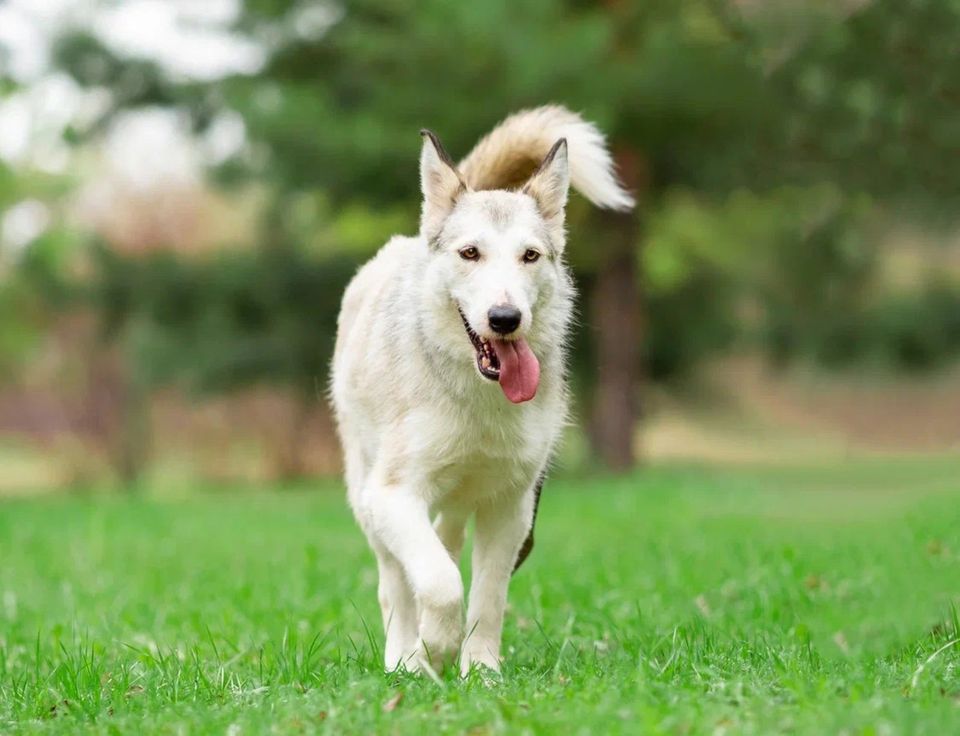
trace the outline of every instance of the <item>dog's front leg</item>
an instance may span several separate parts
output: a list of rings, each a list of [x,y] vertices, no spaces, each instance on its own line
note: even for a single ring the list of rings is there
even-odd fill
[[[400,563],[417,602],[420,649],[416,658],[407,664],[410,669],[416,669],[425,662],[438,669],[455,658],[462,639],[463,625],[462,616],[463,584],[459,569],[431,524],[428,505],[423,496],[407,486],[385,486],[370,494],[371,518],[378,539]]]
[[[509,582],[520,548],[528,533],[533,517],[533,491],[500,498],[479,508],[476,515],[476,529],[472,563],[472,578],[467,619],[467,634],[461,653],[461,674],[465,676],[475,665],[483,665],[499,673],[501,636]]]
[[[399,561],[388,551],[376,542],[374,548],[377,557],[379,574],[378,597],[382,613],[385,636],[384,659],[386,671],[393,671],[402,666],[409,667],[414,663],[418,653],[419,641],[416,602]]]

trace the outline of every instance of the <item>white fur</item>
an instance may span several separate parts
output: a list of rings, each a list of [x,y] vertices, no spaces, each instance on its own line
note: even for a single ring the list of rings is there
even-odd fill
[[[346,290],[339,320],[331,390],[344,452],[349,502],[378,559],[379,595],[386,636],[385,667],[440,668],[459,654],[462,674],[478,664],[499,671],[501,634],[509,580],[521,546],[532,526],[535,485],[559,438],[567,410],[564,347],[575,294],[564,261],[563,209],[569,180],[600,205],[619,208],[633,201],[616,183],[602,136],[589,124],[562,108],[548,107],[513,116],[487,137],[456,171],[427,136],[421,157],[423,212],[419,237],[394,237],[358,273]],[[539,360],[542,377],[534,400],[511,404],[496,383],[481,376],[457,306],[478,335],[494,338],[485,317],[491,305],[514,304],[522,314],[519,331]],[[567,140],[520,191],[504,191],[496,178],[517,170],[516,153],[541,159],[563,135]],[[458,562],[468,518],[476,519],[472,582],[465,627],[461,610],[464,593]],[[464,260],[459,251],[471,245],[479,250],[479,260]],[[522,255],[531,248],[542,255],[535,263],[524,262]]]

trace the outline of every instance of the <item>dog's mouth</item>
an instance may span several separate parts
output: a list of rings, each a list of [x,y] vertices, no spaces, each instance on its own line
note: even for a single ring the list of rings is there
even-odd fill
[[[522,337],[509,340],[488,340],[480,336],[473,330],[459,305],[458,311],[469,339],[475,351],[476,366],[482,377],[498,382],[506,397],[513,403],[520,403],[532,399],[535,395],[539,384],[540,372],[539,362],[527,343]]]
[[[491,342],[479,336],[471,327],[462,310],[458,306],[458,311],[467,334],[476,352],[476,365],[481,375],[490,380],[499,381],[500,377],[500,362]]]

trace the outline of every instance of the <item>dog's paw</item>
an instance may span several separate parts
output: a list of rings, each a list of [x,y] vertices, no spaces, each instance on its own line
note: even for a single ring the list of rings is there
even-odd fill
[[[450,664],[455,662],[462,636],[462,624],[459,619],[459,607],[454,615],[450,610],[439,615],[426,609],[421,617],[420,630],[422,655],[425,659],[435,670],[440,671]]]
[[[435,585],[420,596],[420,610],[418,626],[421,652],[432,667],[438,671],[455,661],[463,636],[463,617],[462,610],[463,588],[458,574],[451,578],[446,585]]]
[[[420,670],[420,653],[419,649],[416,645],[399,648],[392,647],[388,644],[384,656],[384,668],[387,673],[402,671],[415,672]]]
[[[500,659],[495,645],[479,641],[469,641],[464,644],[460,659],[460,671],[461,677],[466,677],[472,672],[477,672],[483,679],[486,684],[493,684],[487,680],[495,681],[499,677],[500,669]]]

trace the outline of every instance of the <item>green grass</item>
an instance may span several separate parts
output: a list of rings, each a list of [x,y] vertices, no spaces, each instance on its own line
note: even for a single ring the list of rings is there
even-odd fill
[[[553,479],[546,487],[534,554],[514,580],[505,638],[506,663],[500,684],[444,676],[442,684],[379,669],[380,629],[373,562],[336,486],[259,494],[208,490],[188,499],[125,500],[113,497],[8,501],[0,505],[0,732],[188,733],[516,733],[814,733],[818,734],[955,733],[960,725],[960,461],[863,462],[838,468],[759,470],[656,469],[623,479]]]

